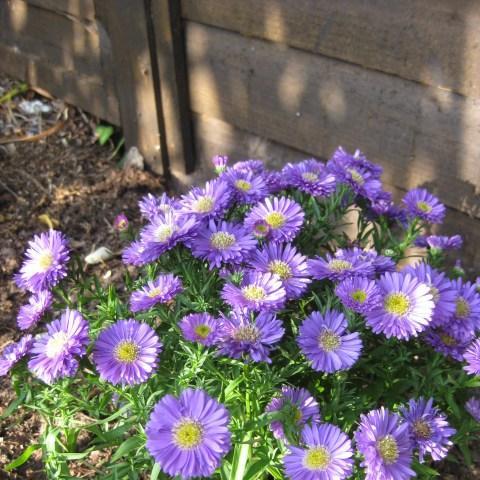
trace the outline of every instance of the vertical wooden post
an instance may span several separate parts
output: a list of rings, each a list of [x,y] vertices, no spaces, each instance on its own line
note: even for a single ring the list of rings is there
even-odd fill
[[[156,53],[160,79],[161,92],[161,101],[165,133],[165,139],[169,162],[171,172],[176,176],[193,172],[195,165],[194,143],[190,107],[186,59],[184,32],[181,14],[181,2],[177,0],[150,0],[152,20],[155,35]]]
[[[96,16],[107,32],[111,45],[114,68],[114,79],[119,103],[121,120],[127,148],[131,146],[137,146],[148,164],[158,173],[164,173],[168,164],[162,153],[160,135],[150,53],[150,45],[147,31],[146,14],[143,2],[136,0],[95,0]]]

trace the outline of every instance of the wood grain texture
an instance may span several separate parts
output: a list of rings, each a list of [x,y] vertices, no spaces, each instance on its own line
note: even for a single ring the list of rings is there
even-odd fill
[[[469,96],[480,97],[480,2],[476,0],[406,0],[398,1],[382,0],[259,0],[182,0],[183,15],[189,20],[238,32],[249,37],[255,37],[285,44],[304,50],[353,63],[371,69],[386,72],[429,85],[445,88]]]
[[[115,80],[115,91],[118,99],[121,119],[125,141],[127,147],[136,146],[144,156],[147,162],[160,173],[163,165],[155,94],[144,4],[135,0],[96,0],[95,5],[97,18],[104,27],[110,43],[113,63],[112,68]]]
[[[94,0],[26,0],[29,4],[37,6],[47,10],[61,12],[82,19],[87,19],[94,20],[95,14]]]
[[[120,116],[117,98],[112,89],[106,86],[101,75],[93,75],[89,76],[73,71],[68,71],[61,67],[52,65],[43,59],[4,45],[0,43],[1,71],[11,76],[25,81],[32,85],[46,90],[55,96],[64,100],[116,125],[120,125]]]
[[[193,137],[189,104],[188,78],[187,76],[183,27],[180,12],[175,1],[167,0],[152,0],[151,7],[151,14],[156,46],[155,53],[156,53],[159,72],[161,104],[169,166],[174,175],[189,173],[193,172],[195,165],[195,159]]]
[[[339,144],[350,150],[360,148],[373,161],[385,167],[385,181],[404,189],[427,184],[447,205],[480,218],[480,168],[480,100],[472,99],[353,65],[268,42],[247,38],[231,32],[188,22],[187,27],[187,48],[189,64],[191,105],[196,113],[214,117],[258,135],[319,157],[328,158]]]
[[[279,169],[288,162],[298,162],[310,156],[305,152],[299,151],[282,144],[255,135],[248,131],[243,130],[221,120],[204,115],[194,114],[193,118],[195,127],[198,168],[194,174],[183,179],[183,189],[211,178],[214,176],[211,159],[214,155],[225,154],[229,156],[231,162],[253,158],[263,160],[270,169]],[[465,269],[470,276],[474,276],[480,267],[480,251],[477,247],[480,243],[480,220],[471,217],[452,208],[447,208],[447,215],[443,225],[435,227],[435,234],[451,235],[460,234],[465,238],[464,246],[460,252],[455,252],[452,256],[461,258]],[[384,188],[393,193],[396,203],[400,201],[407,191],[385,182]]]

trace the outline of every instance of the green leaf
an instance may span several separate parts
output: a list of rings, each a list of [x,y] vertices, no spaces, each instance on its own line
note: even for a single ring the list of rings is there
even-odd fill
[[[102,145],[106,144],[113,134],[114,132],[114,128],[110,125],[98,125],[95,130],[95,134],[98,139],[99,144]]]
[[[0,421],[8,417],[22,404],[24,399],[25,399],[26,393],[27,392],[23,391],[22,392],[19,397],[12,401],[0,417]]]
[[[155,463],[152,469],[150,477],[150,480],[158,480],[160,473],[160,467],[158,463]]]
[[[124,455],[142,446],[144,443],[144,439],[137,436],[133,436],[124,441],[115,452],[111,458],[111,463],[114,463]]]
[[[32,444],[18,457],[10,463],[4,467],[6,471],[10,471],[24,464],[31,456],[34,452],[40,448],[41,448],[41,444]]]
[[[269,465],[270,463],[270,459],[268,458],[264,458],[257,461],[250,466],[247,471],[243,478],[243,480],[253,480],[260,474],[264,472]]]

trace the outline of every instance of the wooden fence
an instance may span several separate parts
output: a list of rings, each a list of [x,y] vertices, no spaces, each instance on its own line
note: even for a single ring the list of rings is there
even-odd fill
[[[422,184],[440,196],[450,209],[444,233],[464,232],[470,245],[467,258],[480,265],[476,243],[480,242],[480,51],[480,2],[476,0],[335,0],[74,0],[0,0],[0,70],[27,80],[123,128],[127,144],[137,145],[158,172],[170,172],[184,181],[209,176],[209,157],[222,152],[235,158],[263,158],[274,166],[311,156],[327,159],[338,144],[350,149],[360,148],[371,160],[383,165],[385,183],[398,194]]]

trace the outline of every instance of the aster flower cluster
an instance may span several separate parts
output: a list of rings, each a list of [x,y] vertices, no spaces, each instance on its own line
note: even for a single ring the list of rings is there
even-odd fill
[[[381,184],[382,169],[357,150],[352,154],[339,146],[327,163],[312,158],[286,165],[279,171],[269,171],[259,159],[230,163],[228,156],[218,155],[212,160],[216,177],[176,198],[147,194],[138,204],[144,224],[134,240],[126,217],[118,215],[113,225],[130,241],[121,254],[127,269],[125,282],[119,287],[89,278],[75,262],[68,263],[71,255],[65,234],[53,230],[33,237],[15,281],[30,296],[18,312],[17,323],[24,336],[5,347],[0,355],[0,375],[11,375],[24,400],[47,417],[45,439],[58,438],[61,452],[48,458],[49,469],[60,472],[69,458],[75,458],[75,437],[84,427],[89,449],[118,449],[100,475],[109,478],[136,475],[167,478],[286,478],[296,480],[359,479],[401,480],[419,476],[447,457],[455,443],[465,452],[474,433],[480,431],[480,400],[468,393],[480,377],[480,281],[472,282],[443,265],[447,253],[460,248],[462,238],[428,235],[428,227],[442,222],[446,211],[440,200],[423,188],[411,189],[398,206]],[[356,236],[342,231],[343,217],[354,209],[358,217]],[[423,248],[421,257],[405,266],[410,246]]]

